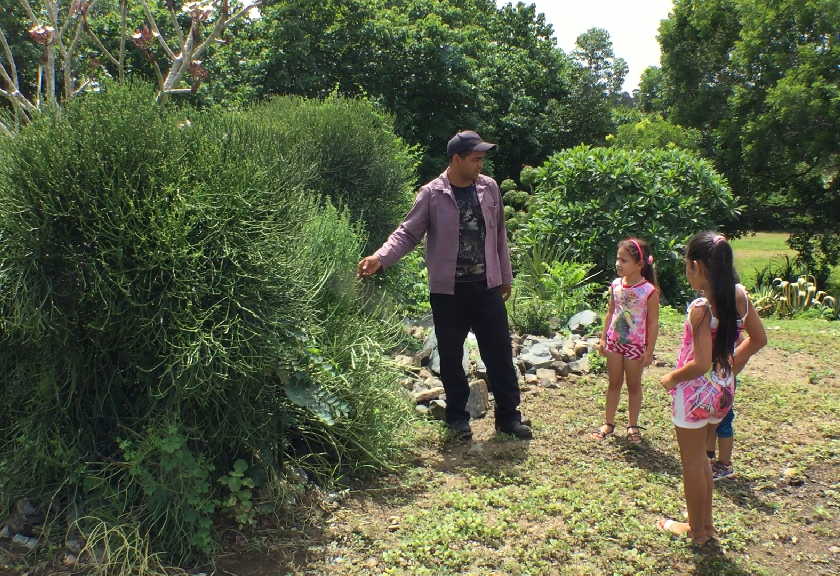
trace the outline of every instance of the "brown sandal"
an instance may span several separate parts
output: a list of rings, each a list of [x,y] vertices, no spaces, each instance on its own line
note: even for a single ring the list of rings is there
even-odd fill
[[[628,426],[627,429],[626,440],[633,444],[640,444],[642,441],[642,437],[640,431],[646,428],[639,426]]]
[[[598,440],[604,440],[613,434],[616,426],[612,423],[605,422],[602,426],[597,432],[592,433],[592,437]],[[606,431],[603,430],[604,426],[610,428]]]

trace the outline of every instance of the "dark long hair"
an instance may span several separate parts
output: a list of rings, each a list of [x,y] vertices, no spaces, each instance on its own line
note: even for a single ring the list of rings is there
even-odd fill
[[[706,295],[717,311],[718,327],[713,342],[713,363],[716,369],[731,370],[731,359],[737,337],[737,324],[738,312],[736,306],[736,291],[737,275],[733,265],[733,253],[729,242],[720,234],[710,231],[704,231],[693,236],[686,247],[686,259],[693,261],[702,262],[707,270],[710,293]]]
[[[619,249],[625,249],[630,256],[637,262],[642,264],[641,275],[653,285],[658,287],[656,272],[651,250],[648,243],[644,240],[636,237],[630,237],[619,242]]]

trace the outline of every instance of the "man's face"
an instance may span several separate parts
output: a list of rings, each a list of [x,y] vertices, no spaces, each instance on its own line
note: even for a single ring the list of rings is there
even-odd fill
[[[472,180],[476,180],[478,176],[483,168],[483,164],[486,153],[485,151],[474,151],[465,156],[455,155],[454,160],[455,166],[462,178]]]

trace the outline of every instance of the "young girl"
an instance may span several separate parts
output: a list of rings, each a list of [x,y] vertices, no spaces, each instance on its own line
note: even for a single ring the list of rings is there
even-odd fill
[[[629,397],[629,423],[626,437],[629,442],[637,444],[642,441],[638,421],[642,399],[641,381],[643,368],[651,363],[658,332],[659,304],[659,291],[657,287],[652,254],[646,242],[637,238],[629,238],[619,242],[616,261],[617,278],[611,283],[608,310],[598,349],[607,359],[609,383],[604,424],[592,435],[601,441],[614,433],[615,419],[622,383],[626,379]]]
[[[759,315],[752,305],[745,288],[740,284],[736,284],[736,307],[738,311],[737,331],[739,335],[734,353],[733,372],[736,378],[735,385],[737,389],[737,375],[744,368],[751,357],[767,344],[766,333]],[[732,459],[734,440],[733,422],[735,415],[733,406],[714,430],[709,426],[707,438],[707,455],[711,461],[713,481],[729,478],[735,474]],[[717,461],[715,457],[716,443],[719,450]],[[742,336],[745,331],[747,336]]]
[[[692,237],[686,249],[685,270],[690,286],[705,295],[693,301],[689,307],[676,369],[661,378],[661,383],[672,395],[672,420],[675,426],[683,468],[683,481],[688,513],[688,523],[662,519],[658,524],[660,528],[678,535],[689,535],[699,546],[716,536],[712,519],[712,502],[713,484],[711,467],[706,454],[706,440],[709,428],[715,427],[724,417],[732,406],[734,398],[734,352],[739,333],[738,324],[739,314],[736,303],[736,278],[731,247],[724,237],[713,232],[701,232]]]

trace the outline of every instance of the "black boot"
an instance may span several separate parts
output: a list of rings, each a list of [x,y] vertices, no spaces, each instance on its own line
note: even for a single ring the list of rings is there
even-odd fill
[[[528,440],[533,438],[533,433],[531,428],[520,421],[511,421],[513,422],[501,423],[496,423],[496,431],[514,436],[519,439]]]

